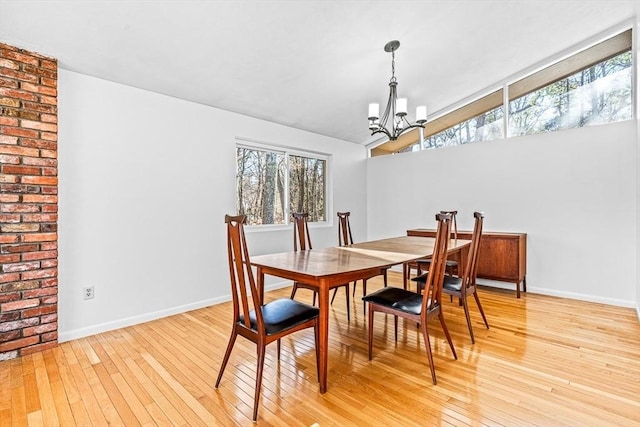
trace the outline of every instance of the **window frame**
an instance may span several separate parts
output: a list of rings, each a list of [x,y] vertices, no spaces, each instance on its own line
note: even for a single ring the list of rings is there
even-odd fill
[[[333,167],[333,154],[275,143],[269,143],[240,137],[236,137],[236,142],[234,146],[234,150],[235,176],[234,183],[237,183],[238,171],[238,166],[236,158],[238,148],[242,148],[259,151],[269,151],[285,155],[286,177],[284,187],[284,192],[286,196],[284,207],[283,217],[285,222],[281,224],[265,224],[245,225],[245,231],[254,232],[287,230],[291,228],[291,216],[289,196],[289,182],[290,178],[289,159],[290,155],[318,159],[325,161],[325,221],[308,222],[309,228],[316,228],[333,227],[333,218],[331,214],[333,205],[333,179],[332,175]],[[234,191],[234,204],[237,204],[237,187]]]

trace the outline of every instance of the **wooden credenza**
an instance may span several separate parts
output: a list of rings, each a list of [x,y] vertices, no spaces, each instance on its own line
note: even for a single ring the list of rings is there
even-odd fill
[[[522,283],[522,290],[526,293],[526,233],[487,232],[483,231],[480,245],[477,272],[477,277],[494,280],[514,283],[516,287],[516,295],[520,299],[520,283]],[[435,237],[436,229],[413,229],[407,231],[407,235],[416,236]],[[471,239],[473,233],[469,231],[458,231],[458,239]]]

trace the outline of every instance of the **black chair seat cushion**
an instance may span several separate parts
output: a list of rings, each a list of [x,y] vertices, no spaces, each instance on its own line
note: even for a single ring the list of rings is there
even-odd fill
[[[445,274],[443,284],[443,290],[449,290],[453,291],[460,292],[462,288],[462,279],[457,277],[447,276]],[[423,285],[426,283],[428,272],[410,279],[419,283]]]
[[[445,278],[443,284],[443,290],[448,290],[457,292],[461,292],[462,286],[462,279],[457,277],[445,276]]]
[[[267,335],[275,334],[293,327],[319,316],[319,308],[294,300],[286,298],[282,298],[268,303],[262,306],[262,313]],[[251,310],[250,317],[251,329],[257,330],[257,323],[255,311]],[[240,315],[239,323],[244,323],[244,316]]]
[[[458,262],[454,260],[446,260],[446,267],[449,268],[457,267],[458,266]],[[429,258],[423,258],[425,259],[420,259],[416,261],[419,264],[428,264],[428,266],[431,262],[431,259]]]
[[[419,315],[421,311],[423,299],[423,295],[400,288],[394,287],[386,287],[367,295],[361,299],[365,301],[388,307],[394,308],[407,313]]]

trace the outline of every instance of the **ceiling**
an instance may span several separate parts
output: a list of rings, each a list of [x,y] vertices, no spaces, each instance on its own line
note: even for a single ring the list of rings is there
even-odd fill
[[[640,0],[528,0],[322,1],[67,1],[0,0],[0,41],[59,59],[60,68],[361,144],[375,143],[367,128],[367,106],[370,101],[386,105],[392,58],[382,49],[388,41],[396,39],[402,43],[395,56],[399,95],[409,99],[410,120],[417,105],[427,105],[429,112],[437,112],[579,42],[635,17]]]

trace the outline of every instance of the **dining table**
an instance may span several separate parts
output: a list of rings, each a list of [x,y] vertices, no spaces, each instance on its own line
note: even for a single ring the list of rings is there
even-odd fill
[[[264,302],[264,275],[274,276],[311,285],[317,290],[320,311],[318,331],[319,353],[318,367],[320,392],[324,394],[327,390],[329,320],[330,290],[346,283],[362,279],[368,279],[381,274],[386,268],[431,256],[434,248],[435,238],[415,236],[401,236],[358,243],[342,246],[259,255],[251,258],[251,264],[256,267],[257,286],[260,294],[260,300]],[[465,261],[471,241],[460,239],[451,239],[448,246],[448,255],[460,253],[462,265],[466,265]]]

